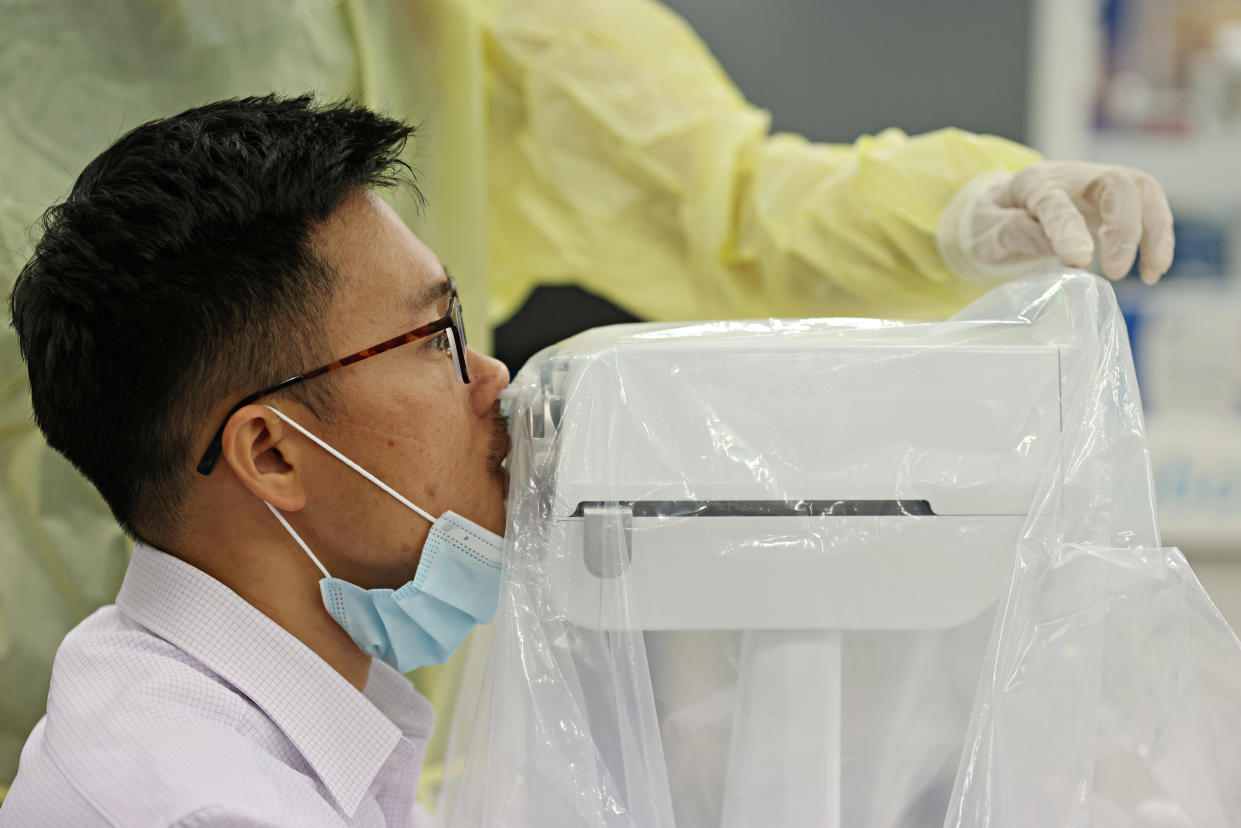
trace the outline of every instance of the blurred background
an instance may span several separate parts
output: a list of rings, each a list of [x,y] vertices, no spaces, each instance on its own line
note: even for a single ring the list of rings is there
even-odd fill
[[[1078,159],[1132,165],[1153,174],[1167,190],[1176,219],[1177,250],[1172,270],[1153,290],[1130,278],[1116,286],[1129,329],[1147,419],[1164,543],[1180,547],[1234,629],[1241,629],[1241,0],[968,0],[835,2],[804,0],[667,0],[697,30],[750,101],[771,111],[776,130],[799,132],[812,140],[842,142],[895,125],[912,134],[948,125],[1007,137],[1033,146],[1050,159]],[[538,347],[573,332],[547,329],[548,319],[600,324],[633,318],[577,288],[540,288],[519,315],[497,330],[496,350],[515,369]]]

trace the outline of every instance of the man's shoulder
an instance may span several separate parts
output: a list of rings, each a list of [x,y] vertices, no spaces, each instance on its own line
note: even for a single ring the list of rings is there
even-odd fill
[[[246,702],[215,673],[193,656],[130,618],[112,604],[98,610],[69,632],[58,649],[53,666],[48,709],[70,715],[85,711],[95,716],[109,716],[164,707],[183,706],[201,700],[204,711],[216,711],[231,698],[243,706]]]
[[[332,823],[334,814],[306,779],[301,787],[280,776],[290,774],[288,767],[274,766],[255,753],[211,750],[203,753],[189,743],[181,749],[153,749],[144,738],[102,753],[94,751],[69,756],[49,746],[46,718],[39,723],[23,751],[18,774],[0,812],[0,828],[73,825],[85,828],[121,826],[128,828],[196,828],[221,825],[273,826]],[[169,734],[175,737],[163,744],[173,745],[181,734]]]
[[[142,755],[157,756],[164,752],[245,752],[281,739],[281,732],[251,699],[189,652],[139,624],[111,605],[89,616],[65,638],[56,655],[48,698],[46,735],[50,749],[78,752],[87,747],[127,754],[127,747],[144,742]]]
[[[303,768],[295,749],[248,698],[183,650],[146,629],[110,606],[97,611],[68,635],[57,652],[46,716],[26,747],[12,795],[30,794],[22,787],[51,788],[42,793],[79,798],[102,816],[100,824],[171,824],[188,813],[212,814],[231,802],[244,803],[249,812],[279,814],[291,806],[286,800],[291,789],[313,797],[319,783]],[[29,769],[33,778],[23,779]]]

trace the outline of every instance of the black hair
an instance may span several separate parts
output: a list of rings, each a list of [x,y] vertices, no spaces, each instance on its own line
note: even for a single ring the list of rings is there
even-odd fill
[[[235,398],[327,361],[322,331],[338,280],[332,269],[312,248],[312,231],[358,189],[391,185],[413,177],[400,155],[413,127],[349,103],[319,105],[309,96],[287,98],[270,96],[219,101],[136,127],[111,145],[82,171],[67,198],[44,213],[41,239],[17,278],[10,299],[12,316],[29,374],[35,419],[51,446],[63,454],[96,486],[127,534],[150,540],[150,527],[177,527],[202,445],[209,415],[224,398]],[[316,382],[298,392],[311,408],[331,406],[330,383]]]

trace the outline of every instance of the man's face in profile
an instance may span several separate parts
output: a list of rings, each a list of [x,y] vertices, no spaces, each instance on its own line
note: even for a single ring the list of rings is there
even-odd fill
[[[507,453],[508,436],[498,410],[497,396],[508,380],[507,370],[501,362],[468,349],[469,385],[458,380],[444,333],[400,347],[336,372],[337,415],[317,428],[323,439],[432,515],[451,510],[499,534],[504,532],[505,473],[500,466]],[[349,354],[443,316],[448,308],[447,276],[436,255],[408,229],[384,200],[365,189],[352,195],[312,237],[313,248],[335,269],[339,280],[324,333],[334,353]],[[311,547],[334,551],[337,560],[331,573],[365,588],[398,587],[412,577],[430,524],[323,451],[310,455],[304,478],[308,494],[307,517],[314,511]]]

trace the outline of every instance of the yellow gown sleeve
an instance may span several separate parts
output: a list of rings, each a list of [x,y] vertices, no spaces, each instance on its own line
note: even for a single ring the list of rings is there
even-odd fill
[[[975,297],[980,290],[953,277],[935,248],[934,229],[946,203],[965,182],[982,171],[1018,169],[1040,159],[1034,151],[1006,140],[949,129],[911,138],[894,129],[844,145],[815,144],[792,134],[769,134],[769,116],[745,101],[689,26],[667,9],[645,0],[491,0],[480,13],[489,97],[487,147],[492,293],[497,319],[514,311],[537,282],[578,283],[640,316],[655,319],[754,316],[873,315],[936,316],[950,313]]]

